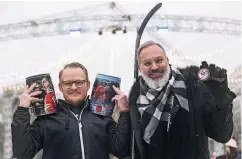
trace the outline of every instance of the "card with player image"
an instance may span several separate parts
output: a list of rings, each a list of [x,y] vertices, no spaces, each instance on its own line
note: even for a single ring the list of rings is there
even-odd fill
[[[35,97],[40,99],[40,101],[34,102],[31,103],[31,112],[36,116],[40,116],[48,114],[56,113],[56,97],[52,81],[50,75],[51,74],[41,74],[32,76],[26,78],[26,83],[29,87],[30,86],[34,83],[36,83],[37,84],[35,88],[31,92],[40,91],[43,93]]]
[[[112,86],[114,85],[115,87],[120,88],[121,78],[107,75],[103,74],[97,74],[92,90],[91,97],[91,104],[90,104],[92,112],[100,115],[107,116],[112,116],[115,105],[115,102],[111,100],[116,94],[116,93]]]

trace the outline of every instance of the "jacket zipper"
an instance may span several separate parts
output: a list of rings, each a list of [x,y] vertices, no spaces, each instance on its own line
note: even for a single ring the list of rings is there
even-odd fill
[[[168,114],[167,128],[167,133],[169,134],[171,122],[171,113]]]
[[[80,114],[79,121],[79,125],[80,139],[81,143],[82,155],[82,159],[85,159],[85,155],[84,146],[83,138],[82,125],[81,121],[82,115],[83,112],[86,107],[86,105],[81,112]]]
[[[80,114],[79,120],[78,117],[79,116],[75,115],[71,110],[71,112],[76,118],[78,122],[79,131],[80,135],[81,148],[82,152],[82,159],[85,159],[85,153],[84,149],[85,151],[84,146],[83,138],[82,125],[81,121],[82,115],[82,114],[84,110],[87,106],[86,104],[85,106],[82,110]]]

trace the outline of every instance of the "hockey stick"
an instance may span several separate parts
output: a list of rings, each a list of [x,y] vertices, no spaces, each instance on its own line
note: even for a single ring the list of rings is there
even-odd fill
[[[138,33],[136,39],[135,49],[134,70],[134,76],[136,82],[138,79],[138,67],[137,54],[138,46],[139,48],[141,38],[144,30],[147,24],[156,11],[162,6],[162,3],[158,3],[155,7],[152,8],[143,21],[138,31]]]

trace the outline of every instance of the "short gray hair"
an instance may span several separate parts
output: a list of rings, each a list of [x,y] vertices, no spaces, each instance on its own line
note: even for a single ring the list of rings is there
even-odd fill
[[[156,45],[162,49],[165,54],[166,54],[165,50],[160,44],[153,41],[146,41],[146,42],[140,45],[137,50],[137,60],[139,65],[139,57],[140,53],[142,50],[143,49],[147,47],[152,45]]]

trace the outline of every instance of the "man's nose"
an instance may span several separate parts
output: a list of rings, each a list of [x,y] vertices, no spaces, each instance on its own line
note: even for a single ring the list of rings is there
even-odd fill
[[[77,89],[77,88],[75,84],[76,83],[72,83],[71,89]]]
[[[154,61],[151,66],[151,70],[157,70],[159,67]]]

